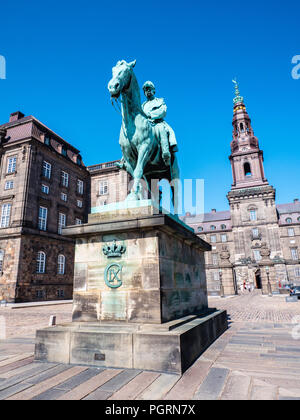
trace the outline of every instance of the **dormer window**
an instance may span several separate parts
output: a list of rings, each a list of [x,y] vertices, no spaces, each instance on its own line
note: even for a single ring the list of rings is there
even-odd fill
[[[45,136],[44,140],[44,144],[48,146],[50,145],[50,137],[49,136]]]
[[[62,155],[66,157],[67,155],[67,149],[63,146],[61,150]]]
[[[290,218],[286,218],[286,223],[291,224],[292,223],[292,219]]]
[[[216,230],[216,226],[215,225],[211,225],[210,228],[210,230]]]

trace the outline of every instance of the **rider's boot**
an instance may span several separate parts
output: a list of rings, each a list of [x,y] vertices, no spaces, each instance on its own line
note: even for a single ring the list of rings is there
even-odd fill
[[[170,164],[171,155],[169,147],[169,143],[167,135],[163,136],[161,136],[161,141],[162,157],[166,165],[169,166]]]

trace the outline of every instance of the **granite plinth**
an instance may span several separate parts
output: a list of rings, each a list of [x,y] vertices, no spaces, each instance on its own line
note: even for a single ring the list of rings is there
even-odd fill
[[[217,311],[197,317],[187,317],[164,324],[159,327],[147,324],[99,323],[86,322],[66,324],[37,331],[35,354],[35,360],[42,361],[85,365],[101,367],[128,368],[157,371],[181,374],[194,362],[205,349],[227,329],[227,318],[226,311]]]
[[[110,211],[90,214],[88,224],[66,227],[62,234],[76,239],[73,302],[73,323],[37,331],[35,360],[102,366],[119,367],[182,373],[227,327],[227,317],[224,311],[211,313],[208,308],[205,268],[204,252],[211,249],[210,245],[198,237],[193,231],[177,218],[157,211],[154,206],[148,205],[139,207],[121,208]]]

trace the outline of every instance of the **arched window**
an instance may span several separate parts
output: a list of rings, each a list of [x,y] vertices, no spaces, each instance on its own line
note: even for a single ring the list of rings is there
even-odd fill
[[[286,218],[286,223],[290,223],[288,224],[292,223],[292,219],[290,218]]]
[[[41,251],[40,250],[37,254],[37,273],[45,273],[46,256],[45,252]]]
[[[243,132],[244,132],[244,127],[243,123],[240,123],[240,131]]]
[[[2,250],[0,250],[0,275],[2,274],[3,270],[3,265],[4,255],[4,251]]]
[[[222,230],[225,230],[226,229],[226,225],[224,224],[222,224],[221,227]]]
[[[65,256],[61,254],[59,255],[58,256],[58,274],[65,274]]]
[[[210,230],[216,230],[216,226],[212,225],[210,226]]]
[[[245,162],[244,165],[244,173],[246,177],[251,177],[252,175],[251,171],[251,167],[249,163],[250,162]]]
[[[198,228],[198,232],[202,232],[203,231],[203,227],[199,226]]]
[[[249,210],[250,216],[250,220],[252,221],[256,221],[257,219],[257,210],[255,209],[251,209]]]

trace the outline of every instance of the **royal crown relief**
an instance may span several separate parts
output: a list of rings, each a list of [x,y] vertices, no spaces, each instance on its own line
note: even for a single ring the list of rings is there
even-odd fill
[[[113,263],[106,266],[104,274],[104,279],[107,286],[113,289],[115,289],[122,286],[122,264]],[[126,250],[126,246],[122,244],[117,244],[115,239],[111,245],[107,245],[109,244],[104,245],[102,249],[104,254],[108,258],[117,258],[122,257]]]

